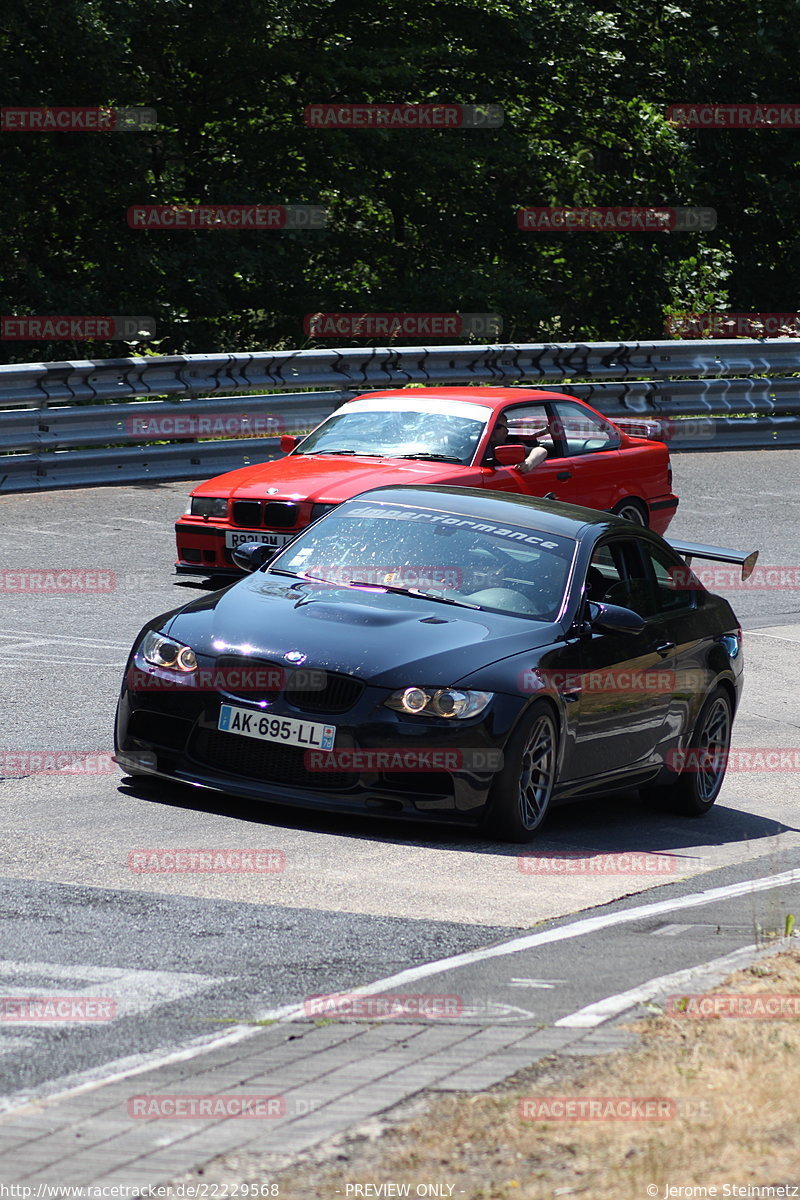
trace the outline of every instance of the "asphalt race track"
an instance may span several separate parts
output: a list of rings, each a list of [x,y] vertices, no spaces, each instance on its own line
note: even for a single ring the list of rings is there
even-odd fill
[[[492,844],[456,830],[250,805],[207,792],[166,787],[150,798],[138,795],[110,762],[114,706],[127,650],[145,619],[198,595],[199,582],[174,577],[172,521],[182,510],[191,484],[136,485],[4,497],[1,536],[5,571],[60,568],[108,573],[109,591],[51,595],[5,591],[0,641],[4,700],[0,747],[0,911],[0,992],[4,997],[78,994],[113,998],[118,1018],[103,1025],[0,1023],[0,1097],[43,1095],[78,1077],[96,1077],[111,1062],[162,1053],[319,993],[339,991],[515,937],[547,921],[549,929],[600,905],[610,912],[762,876],[777,878],[800,863],[800,587],[768,586],[727,592],[745,630],[746,687],[734,732],[734,749],[776,748],[795,751],[795,770],[730,770],[715,810],[702,822],[681,819],[643,806],[634,794],[559,809],[529,852],[633,853],[634,868],[615,873],[545,875],[520,871],[517,847]],[[473,967],[464,986],[482,1020],[509,1019],[513,1008],[546,1021],[571,1013],[644,978],[718,957],[754,940],[754,926],[778,928],[800,893],[794,876],[753,899],[649,923],[641,950],[615,933],[601,955],[574,952],[568,940],[549,950],[529,949],[504,971]],[[800,584],[800,505],[796,451],[676,454],[672,462],[681,503],[672,535],[761,552],[760,565],[792,567]],[[132,850],[151,848],[280,849],[287,865],[279,872],[143,874],[128,866]],[[26,756],[47,751],[92,755],[85,773],[40,773]],[[598,974],[598,962],[611,954],[620,969]],[[651,935],[670,925],[685,936]]]

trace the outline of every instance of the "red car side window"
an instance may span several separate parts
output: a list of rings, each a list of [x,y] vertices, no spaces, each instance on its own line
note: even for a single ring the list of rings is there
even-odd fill
[[[581,406],[559,401],[554,406],[556,413],[556,419],[552,426],[554,435],[558,437],[563,444],[565,457],[569,457],[601,451],[618,449],[620,444],[619,434],[613,426]]]

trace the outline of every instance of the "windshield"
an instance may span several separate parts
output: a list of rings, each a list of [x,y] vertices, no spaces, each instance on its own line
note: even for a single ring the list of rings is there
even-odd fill
[[[335,414],[304,439],[294,453],[300,455],[346,453],[385,457],[407,457],[437,459],[466,465],[471,462],[491,411],[486,407],[468,403],[444,402],[425,405],[404,399],[403,403],[354,402]]]
[[[321,580],[338,586],[388,588],[485,609],[547,621],[555,620],[562,606],[570,566],[577,544],[571,539],[520,526],[505,525],[412,506],[392,507],[355,500],[344,503],[294,540],[290,547],[270,562],[267,571]]]

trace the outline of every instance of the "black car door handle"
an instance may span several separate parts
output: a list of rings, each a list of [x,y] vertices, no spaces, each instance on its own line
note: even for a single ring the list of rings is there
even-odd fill
[[[566,480],[571,478],[572,476],[571,472],[567,471],[559,471],[556,476],[557,480],[561,481]]]
[[[675,648],[675,643],[667,641],[659,644],[656,648],[657,653],[663,658],[668,656]]]

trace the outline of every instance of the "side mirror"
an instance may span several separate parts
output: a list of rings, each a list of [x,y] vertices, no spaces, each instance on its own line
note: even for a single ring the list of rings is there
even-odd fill
[[[280,438],[279,446],[281,451],[284,453],[288,453],[294,450],[300,440],[296,435],[283,434]]]
[[[234,563],[249,573],[258,569],[275,556],[278,552],[277,548],[257,542],[247,542],[232,551]]]
[[[520,444],[504,444],[496,447],[494,451],[494,457],[499,465],[509,467],[518,465],[524,461],[527,456],[527,452],[524,446]]]
[[[593,627],[603,632],[638,634],[642,631],[645,625],[644,619],[632,610],[617,605],[594,602],[589,602],[589,620]]]

